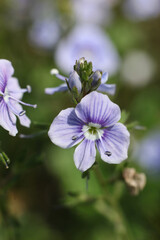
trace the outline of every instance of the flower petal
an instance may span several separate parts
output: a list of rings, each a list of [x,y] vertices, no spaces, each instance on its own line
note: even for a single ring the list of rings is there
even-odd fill
[[[97,91],[103,92],[111,95],[114,95],[116,90],[116,85],[114,84],[102,84],[98,87]]]
[[[95,162],[96,152],[95,143],[94,141],[86,140],[86,139],[82,141],[75,150],[74,155],[74,161],[76,166],[79,170],[83,172],[90,168],[94,163]]]
[[[69,148],[75,145],[80,142],[83,138],[84,136],[82,130],[82,126],[84,123],[76,116],[74,108],[69,108],[65,110],[62,110],[58,115],[53,121],[50,127],[48,134],[52,142],[57,145],[63,148]],[[77,137],[78,138],[74,140],[71,138],[76,137],[77,135]],[[78,137],[79,136],[80,134],[80,137]]]
[[[4,101],[3,99],[0,103],[0,125],[9,132],[10,135],[15,136],[17,133],[18,132],[16,126],[16,117],[9,109],[7,105]]]
[[[24,115],[20,116],[18,116],[19,120],[21,125],[26,127],[30,127],[31,121],[26,115],[25,113]],[[10,101],[10,102],[16,111],[20,113],[22,110],[23,112],[23,110],[22,106],[18,103],[14,101],[14,102],[11,100]],[[14,105],[12,104],[14,103]]]
[[[14,70],[10,61],[4,59],[0,59],[0,90],[3,91],[4,91],[5,88],[8,80],[12,75],[14,72]]]
[[[56,92],[61,92],[69,90],[68,89],[67,84],[65,83],[63,84],[60,85],[60,86],[53,88],[45,88],[45,93],[48,94],[52,95],[53,94]]]
[[[103,84],[107,82],[108,80],[108,76],[109,76],[107,72],[104,72],[102,75],[101,80],[102,85]]]
[[[97,147],[100,153],[102,160],[109,163],[115,164],[119,163],[124,160],[128,157],[127,153],[130,140],[130,135],[127,129],[123,124],[119,123],[118,123],[113,126],[105,129],[104,128],[104,133],[102,138],[101,141],[99,140],[96,141]],[[111,156],[109,156],[105,155],[105,151],[109,151],[111,154]]]
[[[75,112],[78,118],[80,118],[83,122],[88,123],[92,122],[93,123],[97,123],[104,127],[107,127],[113,125],[119,121],[120,117],[120,110],[119,106],[114,103],[105,95],[94,91],[84,97],[79,104],[78,103],[75,109]]]
[[[17,99],[20,99],[18,100],[22,99],[23,95],[22,91],[21,93],[21,88],[19,84],[18,79],[14,77],[10,77],[8,80],[7,87],[7,91],[8,89],[9,94]]]

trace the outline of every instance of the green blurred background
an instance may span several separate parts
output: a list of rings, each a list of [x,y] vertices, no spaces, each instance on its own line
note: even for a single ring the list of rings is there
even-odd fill
[[[57,16],[61,30],[61,36],[53,48],[47,49],[33,44],[29,41],[28,34],[33,22],[33,6],[37,6],[44,1],[0,0],[0,58],[10,60],[15,70],[15,75],[19,80],[20,86],[24,87],[28,84],[32,86],[32,93],[24,95],[23,101],[39,105],[36,109],[27,109],[27,116],[34,122],[42,123],[42,126],[34,123],[28,130],[18,124],[19,133],[26,134],[35,134],[35,138],[21,139],[18,134],[16,137],[9,136],[8,132],[0,127],[0,138],[1,148],[8,156],[11,162],[8,170],[0,161],[0,240],[23,240],[27,239],[36,240],[73,240],[85,239],[92,240],[119,239],[112,225],[105,214],[92,202],[75,201],[73,194],[86,193],[86,181],[81,178],[81,174],[76,168],[73,161],[73,155],[74,149],[62,149],[53,145],[44,130],[48,129],[55,116],[62,110],[73,105],[69,93],[57,93],[52,96],[44,94],[44,88],[56,86],[61,82],[50,75],[50,69],[57,67],[53,56],[61,37],[65,36],[76,23],[73,15],[72,2],[68,0],[54,0],[49,3],[52,8],[48,8]],[[145,130],[132,129],[131,134],[131,144],[128,162],[129,166],[134,167],[139,171],[147,173],[147,184],[144,190],[137,196],[131,196],[121,180],[108,189],[118,198],[126,219],[131,238],[137,240],[160,239],[160,212],[159,208],[160,198],[160,167],[154,175],[139,165],[138,156],[135,157],[136,145],[153,130],[160,128],[160,84],[159,80],[160,72],[160,15],[149,19],[135,20],[128,19],[124,13],[123,8],[124,1],[118,1],[111,9],[114,16],[110,24],[102,24],[103,30],[110,36],[121,58],[121,64],[118,72],[109,78],[109,83],[117,83],[117,91],[112,100],[118,104],[120,108],[130,113],[127,122],[138,121],[138,125],[144,126]],[[126,76],[126,70],[129,66],[124,65],[129,62],[128,57],[137,52],[143,52],[144,63],[146,55],[154,66],[154,70],[143,85],[129,82]],[[91,171],[88,194],[95,197],[102,194],[93,172]],[[103,163],[97,156],[100,167],[107,178],[114,172],[115,166]],[[148,65],[143,65],[137,70],[135,65],[129,74],[133,74],[137,71],[144,73]],[[160,149],[160,139],[158,145]]]

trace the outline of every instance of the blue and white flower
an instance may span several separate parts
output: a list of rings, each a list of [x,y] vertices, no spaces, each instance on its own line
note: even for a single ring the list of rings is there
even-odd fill
[[[86,23],[103,24],[107,25],[111,23],[113,16],[112,8],[115,3],[115,1],[113,0],[109,1],[109,0],[105,1],[107,0],[80,0],[82,1],[76,0],[72,0],[72,7],[74,19],[79,23],[79,22]]]
[[[78,105],[74,108],[69,108],[65,110],[62,110],[54,120],[50,127],[48,134],[52,142],[57,145],[63,148],[69,148],[77,144],[79,144],[74,153],[74,161],[77,168],[82,172],[87,170],[94,164],[96,156],[96,146],[103,161],[114,164],[118,164],[119,163],[127,158],[127,153],[130,140],[130,136],[128,131],[122,123],[117,123],[120,119],[120,108],[115,103],[111,102],[108,96],[98,93],[94,91],[84,97]]]
[[[29,38],[30,42],[33,46],[43,48],[48,50],[53,49],[53,48],[57,42],[60,36],[60,28],[58,22],[57,24],[57,19],[51,18],[47,18],[43,19],[36,19],[30,29],[29,34]]]
[[[151,174],[153,175],[158,173],[159,175],[160,169],[160,129],[156,129],[149,133],[144,139],[137,143],[135,156],[137,160],[138,163],[146,170]]]
[[[19,118],[21,125],[28,127],[29,127],[31,122],[29,118],[25,115],[25,112],[20,104],[28,106],[35,108],[37,107],[37,105],[33,105],[26,103],[22,102],[21,100],[23,96],[23,93],[27,92],[31,92],[31,88],[32,87],[28,86],[25,88],[20,88],[18,81],[18,79],[14,77],[12,77],[14,70],[11,64],[12,63],[7,60],[1,59],[0,62],[0,125],[9,132],[9,134],[14,136],[16,135],[18,131],[16,125],[17,116]]]
[[[124,9],[125,15],[129,18],[133,20],[144,20],[156,17],[159,15],[160,15],[160,0],[147,0],[149,1],[143,0],[126,0],[124,3]]]
[[[93,62],[93,69],[100,69],[103,71],[107,71],[110,75],[115,74],[118,70],[120,62],[120,59],[116,49],[113,44],[109,37],[100,27],[93,25],[82,24],[75,27],[66,38],[62,39],[57,46],[56,51],[54,55],[55,61],[59,69],[61,69],[64,73],[68,74],[72,68],[76,60],[84,56],[86,60]]]
[[[99,71],[97,69],[91,76],[91,78],[93,78],[92,84],[96,84],[96,82],[100,79],[101,79],[101,83],[99,87],[98,86],[97,91],[105,93],[112,95],[114,95],[116,90],[116,85],[114,84],[106,84],[106,83],[108,80],[108,74],[109,73],[105,72],[103,74]],[[58,73],[60,72],[56,69],[52,69],[51,72],[51,74],[56,76],[59,79],[64,82],[66,82],[67,81],[70,88],[76,87],[78,91],[79,95],[82,89],[81,79],[80,78],[76,71],[71,72],[69,76],[69,78],[63,76]],[[67,91],[68,89],[68,87],[66,83],[63,83],[57,87],[51,88],[46,88],[45,91],[46,94],[50,94],[51,95],[55,93],[56,92],[60,92]]]

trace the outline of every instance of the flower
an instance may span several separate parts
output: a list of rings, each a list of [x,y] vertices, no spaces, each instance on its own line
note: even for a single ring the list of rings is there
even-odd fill
[[[91,76],[92,79],[93,77],[92,86],[94,87],[93,85],[99,80],[97,79],[101,79],[101,83],[99,87],[98,86],[97,91],[103,92],[108,94],[113,95],[115,94],[116,86],[115,84],[104,84],[107,82],[108,78],[108,74],[109,73],[105,72],[103,74],[99,71],[95,71]],[[80,78],[76,71],[71,72],[69,78],[63,76],[58,73],[60,72],[56,69],[52,69],[51,72],[51,74],[56,76],[59,79],[65,82],[65,81],[68,81],[69,86],[71,89],[75,86],[80,94],[82,87],[81,81],[80,83]],[[53,94],[56,92],[60,92],[67,91],[68,89],[66,82],[57,87],[51,88],[45,88],[45,93],[48,94],[52,95]]]
[[[78,147],[75,149],[74,156],[74,161],[77,168],[82,172],[87,170],[94,164],[96,155],[96,146],[100,153],[102,160],[106,162],[115,164],[119,163],[127,158],[127,154],[129,143],[129,133],[125,126],[121,123],[117,123],[120,118],[120,108],[105,95],[94,91],[84,97],[79,104],[75,108],[70,108],[61,111],[58,115],[53,121],[51,125],[48,133],[49,137],[53,143],[63,148],[69,148],[79,143]]]
[[[144,20],[157,17],[160,13],[160,0],[154,0],[150,1],[142,0],[126,0],[124,3],[124,7],[123,5],[125,15],[129,18],[133,20]]]
[[[116,49],[113,44],[109,37],[100,27],[90,24],[79,24],[70,32],[68,36],[61,40],[57,46],[56,51],[54,56],[56,64],[64,73],[68,73],[74,64],[76,60],[83,56],[89,61],[94,62],[93,69],[101,69],[102,71],[106,71],[111,75],[115,74],[118,70],[120,62],[120,59]]]
[[[103,0],[80,0],[82,1],[77,0],[73,0],[71,1],[72,5],[72,8],[73,14],[75,21],[80,22],[86,23],[103,24],[107,24],[107,25],[111,23],[113,18],[112,8],[115,3],[115,1],[113,0],[109,1]]]
[[[155,70],[155,63],[151,57],[150,56],[150,55],[143,51],[135,50],[127,54],[125,58],[124,59],[122,66],[122,78],[125,83],[133,87],[143,87],[147,85],[150,81],[152,81]]]
[[[16,116],[19,118],[21,125],[28,127],[30,126],[30,119],[25,115],[25,111],[22,108],[20,104],[21,104],[35,108],[37,107],[37,105],[33,105],[26,103],[22,102],[21,99],[23,95],[23,93],[27,92],[31,92],[31,88],[32,87],[28,86],[24,89],[19,87],[18,79],[12,76],[14,72],[14,70],[11,64],[12,63],[7,60],[1,59],[0,62],[0,124],[4,129],[8,130],[10,135],[14,136],[18,133],[16,126]]]
[[[145,138],[138,142],[136,147],[135,150],[135,158],[137,159],[137,163],[139,163],[150,175],[155,176],[153,175],[158,176],[160,171],[160,129],[159,128],[152,130]]]
[[[60,36],[60,29],[56,19],[52,18],[48,18],[44,19],[39,19],[35,20],[29,32],[29,39],[31,43],[33,46],[42,48],[47,49],[49,50],[53,48],[57,42]]]

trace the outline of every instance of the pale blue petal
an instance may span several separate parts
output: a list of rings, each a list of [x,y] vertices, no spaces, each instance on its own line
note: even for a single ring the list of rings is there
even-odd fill
[[[97,91],[98,91],[112,95],[114,95],[116,90],[116,85],[114,84],[102,84],[98,87]]]
[[[108,76],[110,75],[106,72],[105,71],[102,75],[101,80],[102,85],[103,84],[107,82],[108,80]]]
[[[12,75],[14,72],[14,70],[10,61],[4,59],[0,59],[0,90],[3,91],[4,91],[5,88],[8,80]]]
[[[104,133],[101,140],[102,141],[98,140],[96,141],[97,147],[100,153],[102,160],[104,160],[106,162],[113,164],[117,164],[126,159],[127,159],[128,155],[128,148],[130,140],[130,135],[127,129],[123,124],[119,123],[117,123],[112,127],[104,129]],[[107,156],[105,153],[105,151],[109,151],[111,154],[111,156]]]
[[[75,113],[74,108],[69,108],[65,110],[62,110],[58,115],[53,121],[50,127],[48,134],[52,142],[57,145],[63,148],[69,148],[75,145],[81,141],[84,137],[82,130],[82,127],[84,123],[78,118],[77,117]],[[80,137],[76,140],[72,140],[73,137],[77,136],[80,135]]]
[[[21,126],[22,125],[26,127],[30,127],[31,121],[26,115],[25,113],[24,115],[20,116],[18,116]],[[12,103],[12,107],[13,105],[16,111],[20,113],[22,110],[23,112],[23,110],[22,106],[18,103],[14,101],[14,105]]]
[[[84,97],[81,101],[76,107],[75,110],[77,117],[81,119],[83,122],[87,123],[91,122],[93,123],[97,123],[104,127],[110,126],[113,125],[119,121],[120,117],[120,110],[119,106],[112,102],[111,101],[106,95],[94,91]]]
[[[74,161],[76,166],[79,170],[83,172],[90,168],[94,163],[95,161],[96,153],[95,142],[93,141],[87,140],[85,139],[79,144],[75,150],[74,155]]]
[[[9,132],[10,135],[15,136],[17,133],[18,132],[16,126],[16,118],[15,116],[10,110],[7,106],[5,102],[2,100],[0,103],[0,125]]]
[[[7,91],[8,89],[9,94],[17,99],[20,99],[18,100],[22,99],[23,95],[23,92],[21,92],[21,88],[19,84],[18,79],[14,77],[10,77],[8,80],[7,87]]]
[[[69,90],[68,89],[67,84],[65,83],[63,84],[60,85],[60,86],[53,88],[45,88],[45,93],[51,95],[55,93],[56,92],[61,92]]]
[[[82,86],[80,77],[79,76],[76,71],[75,71],[71,72],[71,73],[68,80],[69,86],[72,90],[73,87],[76,87],[78,91],[78,93],[81,93]]]

